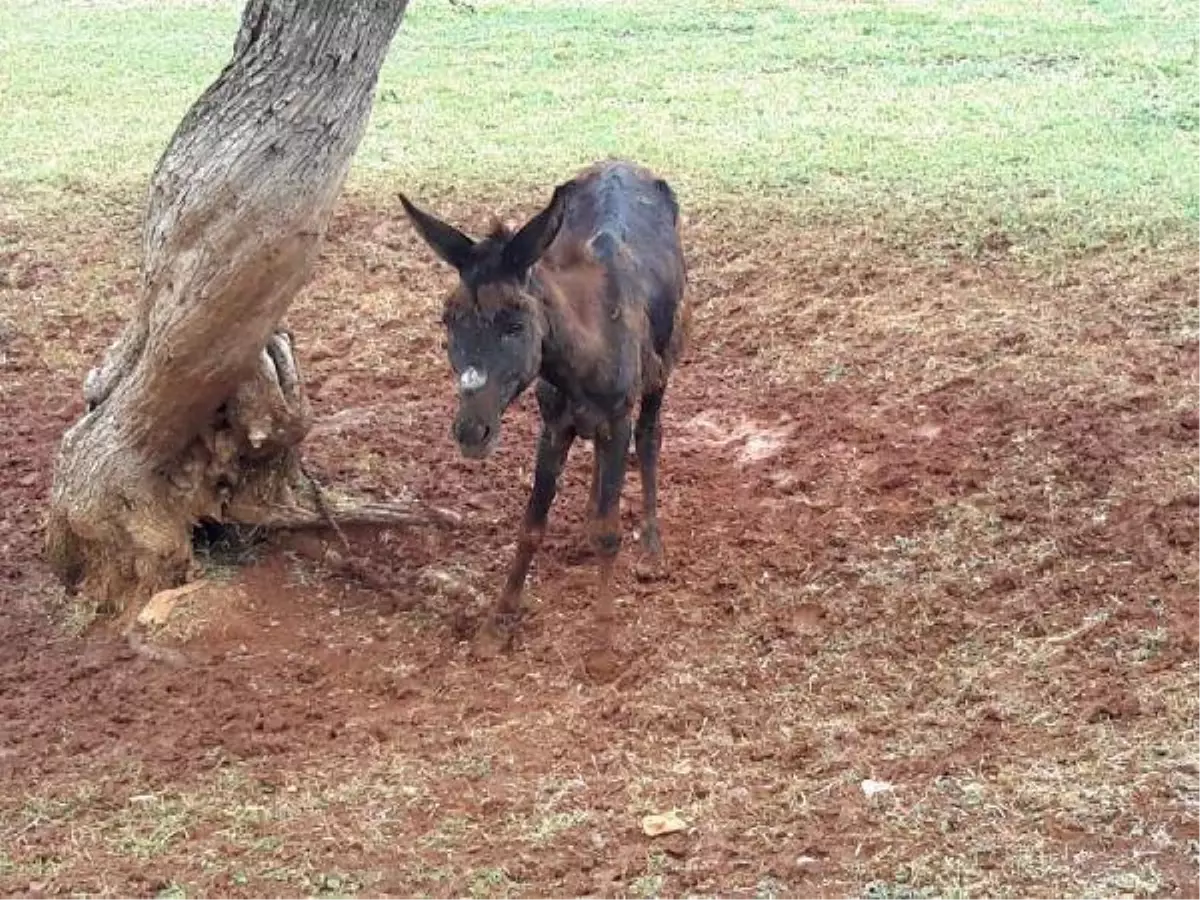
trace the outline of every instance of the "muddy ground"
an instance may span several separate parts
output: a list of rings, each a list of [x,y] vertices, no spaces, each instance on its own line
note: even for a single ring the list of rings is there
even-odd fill
[[[424,501],[461,512],[462,528],[351,533],[370,580],[340,571],[336,538],[311,535],[201,556],[207,585],[185,599],[157,642],[178,652],[151,660],[60,595],[39,556],[50,463],[62,430],[81,412],[80,379],[117,331],[137,289],[137,200],[104,198],[51,220],[7,210],[0,283],[0,893],[38,895],[544,895],[1197,896],[1197,269],[1194,254],[1099,252],[1067,264],[1019,264],[1004,249],[974,260],[901,252],[865,232],[815,229],[772,218],[747,227],[700,211],[686,226],[697,320],[690,353],[667,394],[661,501],[670,572],[663,582],[638,581],[626,555],[619,570],[621,678],[598,686],[579,673],[594,574],[582,525],[589,450],[576,448],[533,572],[519,647],[497,660],[475,660],[465,638],[503,578],[530,477],[535,421],[532,397],[510,414],[499,453],[483,463],[458,458],[448,432],[452,398],[436,312],[448,278],[391,210],[347,202],[335,221],[317,276],[292,313],[319,421],[306,445],[312,472],[339,491]],[[687,829],[655,839],[642,834],[641,817],[675,810]],[[637,529],[637,474],[626,487],[625,531]],[[482,227],[483,212],[461,208],[457,217]]]

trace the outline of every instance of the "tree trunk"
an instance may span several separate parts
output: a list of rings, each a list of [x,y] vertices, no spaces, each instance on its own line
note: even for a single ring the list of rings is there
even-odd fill
[[[121,336],[84,383],[88,412],[65,433],[56,463],[46,537],[48,559],[69,589],[81,588],[110,610],[186,579],[192,559],[191,528],[199,520],[231,521],[230,513],[270,524],[272,508],[294,523],[321,504],[300,476],[297,446],[307,433],[311,418],[290,334],[278,325],[294,296],[309,277],[331,212],[369,115],[379,71],[407,0],[249,0],[229,65],[186,114],[152,175],[143,240],[143,279],[138,308]]]

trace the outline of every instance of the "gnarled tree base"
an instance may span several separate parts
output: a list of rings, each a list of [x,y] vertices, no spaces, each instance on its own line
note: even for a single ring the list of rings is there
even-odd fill
[[[300,466],[297,448],[310,427],[311,415],[288,333],[278,327],[292,300],[311,273],[332,209],[369,116],[380,67],[405,10],[406,0],[347,0],[331,4],[284,0],[247,0],[231,60],[181,121],[151,178],[143,243],[142,293],[129,325],[103,361],[84,381],[88,413],[65,434],[56,464],[46,534],[48,559],[68,588],[87,591],[104,610],[115,611],[188,578],[192,564],[191,527],[198,521],[307,524],[333,519]],[[392,511],[392,522],[413,523],[421,518],[416,510]],[[340,503],[336,515],[355,518],[354,504]],[[379,505],[369,505],[360,515],[379,521]]]
[[[275,529],[331,528],[339,532],[342,525],[412,526],[427,525],[454,526],[459,520],[453,512],[411,504],[382,503],[326,494],[303,469],[298,449],[313,421],[288,331],[274,332],[254,371],[178,459],[164,465],[145,464],[131,447],[120,445],[121,431],[102,427],[103,420],[90,413],[68,432],[60,455],[50,516],[47,522],[47,555],[53,567],[70,590],[85,592],[104,612],[119,613],[159,591],[185,582],[193,573],[192,535],[194,526],[201,521]],[[100,384],[100,374],[90,373],[87,385]]]

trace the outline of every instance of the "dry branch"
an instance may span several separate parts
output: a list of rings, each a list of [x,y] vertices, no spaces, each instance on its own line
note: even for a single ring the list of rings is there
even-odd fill
[[[228,519],[238,523],[277,529],[301,529],[330,527],[331,523],[340,526],[376,525],[381,526],[412,526],[435,525],[443,527],[456,527],[462,518],[452,511],[414,504],[361,501],[326,497],[326,512],[297,505],[277,505],[231,504],[227,511]]]

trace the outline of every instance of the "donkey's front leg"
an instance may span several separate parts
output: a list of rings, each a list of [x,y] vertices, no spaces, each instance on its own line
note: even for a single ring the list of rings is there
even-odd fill
[[[510,568],[503,591],[482,632],[478,646],[483,655],[491,655],[511,644],[515,625],[520,615],[522,591],[532,559],[542,540],[550,509],[557,490],[557,483],[575,437],[573,429],[556,429],[543,424],[539,439],[533,485],[522,524],[516,555]]]
[[[587,660],[588,671],[599,680],[610,680],[616,673],[616,658],[612,648],[612,629],[615,616],[613,574],[621,542],[620,521],[620,498],[625,478],[629,446],[632,429],[628,416],[616,421],[606,434],[598,433],[595,441],[596,491],[592,532],[600,567],[600,576],[594,610],[596,630],[595,645]]]

